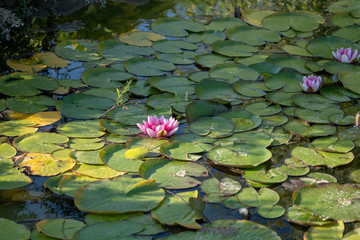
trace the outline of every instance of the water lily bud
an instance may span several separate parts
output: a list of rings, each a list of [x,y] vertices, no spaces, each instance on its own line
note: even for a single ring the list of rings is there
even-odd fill
[[[303,79],[303,83],[300,83],[301,88],[306,92],[313,93],[317,92],[321,87],[322,85],[322,79],[319,75],[318,77],[314,75],[310,75],[306,77],[304,75]]]

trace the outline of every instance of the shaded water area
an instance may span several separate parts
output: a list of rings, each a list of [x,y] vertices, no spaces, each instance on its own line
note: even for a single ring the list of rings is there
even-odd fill
[[[54,140],[58,151],[71,149],[76,152],[57,155],[63,163],[44,169],[35,162],[24,164],[25,160],[41,158],[31,153],[55,153],[32,150],[31,141],[47,146],[52,141],[39,138],[25,139],[33,133],[11,134],[11,127],[1,127],[1,142],[18,148],[16,154],[10,157],[31,179],[32,183],[23,187],[0,191],[0,218],[6,218],[33,230],[32,239],[42,239],[35,235],[37,223],[42,220],[60,218],[73,219],[90,224],[128,218],[127,211],[117,218],[107,215],[102,219],[96,215],[85,219],[88,213],[117,213],[112,211],[96,210],[84,205],[97,197],[85,195],[91,190],[91,182],[103,179],[122,178],[122,174],[145,178],[154,178],[169,198],[179,199],[195,210],[178,220],[165,210],[132,210],[128,212],[142,212],[153,217],[158,225],[152,233],[142,235],[139,231],[127,239],[156,239],[191,230],[208,233],[208,239],[219,239],[210,234],[223,234],[231,240],[232,224],[209,227],[209,223],[224,219],[247,220],[267,227],[263,236],[268,237],[272,229],[283,239],[303,239],[304,233],[314,238],[318,229],[310,226],[325,226],[318,239],[331,233],[331,226],[341,235],[358,228],[356,216],[360,194],[359,185],[359,149],[358,128],[354,128],[355,115],[359,110],[360,89],[353,80],[360,71],[358,62],[349,67],[333,61],[330,53],[315,52],[318,45],[326,46],[328,41],[315,46],[314,52],[305,47],[311,40],[331,35],[348,26],[359,26],[359,8],[355,3],[354,13],[332,13],[329,8],[333,1],[312,0],[304,1],[149,0],[139,1],[109,1],[105,4],[75,4],[49,10],[40,6],[25,33],[1,44],[2,57],[0,68],[3,78],[16,70],[40,68],[36,74],[59,80],[59,88],[43,88],[38,96],[46,96],[58,103],[46,105],[46,111],[58,111],[61,119],[48,125],[38,126],[37,132],[59,133],[69,137],[66,141]],[[230,55],[234,49],[226,50],[212,42],[207,44],[205,39],[191,42],[187,36],[169,36],[165,34],[172,24],[155,32],[152,25],[158,19],[168,17],[192,21],[208,26],[213,19],[234,16],[235,5],[239,6],[244,21],[254,25],[265,16],[251,16],[249,9],[259,13],[270,11],[287,12],[304,11],[319,26],[309,30],[275,31],[275,41],[260,34],[255,36],[265,43],[255,44],[255,51],[249,42],[244,48],[245,55]],[[158,33],[165,36],[156,41],[181,41],[197,45],[196,50],[181,46],[193,62],[185,63],[187,56],[182,56],[174,59],[160,46],[153,45],[150,54],[143,54],[148,46],[134,54],[133,59],[161,59],[173,62],[177,69],[163,70],[166,77],[184,77],[178,85],[162,82],[163,78],[137,71],[152,72],[152,66],[143,67],[130,59],[116,58],[111,45],[133,30]],[[61,42],[85,39],[90,42],[69,42],[56,53],[66,59],[67,50],[90,51],[94,42],[101,53],[100,61],[75,60],[69,55],[69,65],[59,68],[43,67],[29,61],[18,65],[6,63],[8,59],[16,60],[29,58],[40,52],[54,52]],[[164,114],[167,118],[174,115],[180,122],[180,128],[168,144],[167,139],[149,140],[134,125],[152,114]],[[23,119],[12,111],[33,114],[30,106],[21,112],[21,95],[8,93],[0,87],[4,103],[0,102],[2,122]],[[315,99],[307,99],[299,86],[302,77],[310,74],[322,75],[324,91],[312,95]],[[104,114],[87,113],[81,107],[72,109],[76,102],[66,103],[65,98],[75,95],[96,96],[78,100],[84,102],[92,100],[94,105],[101,105],[106,99],[110,101],[106,108],[98,107]],[[174,166],[174,179],[187,174],[196,178],[174,181],[169,176],[155,175],[162,165],[177,161],[196,163],[199,168],[192,166],[180,170]],[[298,189],[306,185],[320,188],[317,196],[326,191],[332,196],[340,194],[337,199],[314,199],[316,207],[308,206],[300,200],[310,198]],[[215,66],[233,63],[252,67],[241,69],[240,75],[227,78],[225,72],[215,73]],[[358,39],[331,40],[327,49],[343,44],[357,48],[360,40],[360,28],[354,27],[354,35],[359,35]],[[133,74],[116,82],[112,77],[89,71],[98,68]],[[122,96],[121,106],[116,106],[116,98],[120,97],[116,89],[124,89],[128,81],[132,80],[130,90]],[[113,155],[123,159],[138,161],[124,166],[112,165],[111,159]],[[209,29],[228,41],[231,37],[230,29]],[[141,194],[142,188],[154,188],[153,183],[143,181],[131,187]],[[259,225],[246,225],[244,231],[250,236],[257,236]],[[119,173],[104,173],[99,169],[90,169],[89,165],[110,167]],[[139,152],[147,148],[145,155],[138,153],[115,155],[120,152],[135,148]],[[3,147],[0,161],[6,160],[13,148]],[[269,80],[275,74],[284,74],[284,84]],[[336,183],[342,184],[351,183],[348,190],[332,190]],[[246,63],[249,56],[268,55],[269,61],[253,59]],[[120,184],[103,192],[100,186],[97,195],[107,194],[123,186]],[[258,190],[273,189],[261,198],[249,188]],[[217,59],[199,59],[196,55],[215,54]],[[331,208],[335,202],[346,207],[331,209],[328,216],[325,208]],[[274,95],[278,92],[300,96],[289,103],[292,96]],[[292,56],[305,61],[275,58],[275,56]],[[79,119],[84,120],[84,125],[66,126]],[[209,71],[209,78],[191,74]],[[107,78],[110,83],[104,87],[98,78]],[[45,173],[56,168],[66,169],[55,174]],[[81,139],[97,139],[81,146]],[[86,151],[96,151],[97,160],[93,155],[85,155]],[[173,215],[181,215],[184,209],[174,210]],[[61,80],[78,80],[70,83],[61,85]],[[76,193],[77,188],[89,182],[88,189],[84,187]],[[296,203],[304,212],[291,209]],[[235,30],[232,41],[241,38]],[[246,82],[250,86],[236,86],[240,81]],[[343,80],[336,74],[345,69]],[[10,81],[21,79],[23,75],[15,75]],[[74,173],[81,175],[87,178],[77,180]],[[119,196],[111,196],[109,201],[120,200]],[[207,119],[221,117],[220,123]],[[337,220],[333,212],[343,212]],[[204,105],[191,104],[200,99]],[[85,239],[86,235],[79,234],[76,239]],[[139,109],[128,115],[120,113]],[[237,163],[243,156],[247,163]],[[250,85],[250,81],[267,85]],[[48,230],[45,226],[42,232],[49,236]],[[20,102],[11,104],[12,97]],[[200,119],[204,121],[199,126],[195,123]],[[237,111],[239,115],[225,116]],[[15,125],[21,133],[23,126]],[[82,94],[93,89],[91,95]],[[26,100],[23,104],[36,104]],[[74,164],[67,169],[64,164]],[[307,213],[308,217],[296,218]],[[329,112],[320,104],[328,106]],[[103,146],[91,148],[98,143]],[[196,239],[192,234],[187,239]],[[296,79],[294,85],[289,78]],[[204,125],[212,125],[207,130]],[[86,165],[89,169],[79,169]],[[231,124],[229,132],[227,122]]]

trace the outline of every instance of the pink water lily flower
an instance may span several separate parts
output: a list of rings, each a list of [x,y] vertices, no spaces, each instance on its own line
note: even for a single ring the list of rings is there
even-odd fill
[[[143,133],[144,133],[154,138],[163,137],[168,137],[174,134],[178,129],[179,122],[174,118],[170,117],[169,119],[165,119],[162,115],[159,119],[158,117],[154,115],[155,116],[148,116],[148,121],[143,121],[144,125],[137,123],[137,125]]]
[[[344,49],[344,48],[337,49],[337,51],[332,51],[332,53],[335,59],[340,62],[345,63],[353,63],[357,61],[359,59],[360,55],[358,56],[357,57],[358,52],[357,48],[356,50],[355,48],[353,52],[350,46],[349,48]]]
[[[306,77],[304,75],[303,79],[303,83],[300,83],[301,88],[306,92],[313,93],[317,92],[321,87],[322,83],[322,79],[319,75],[319,77],[312,75],[310,75]]]

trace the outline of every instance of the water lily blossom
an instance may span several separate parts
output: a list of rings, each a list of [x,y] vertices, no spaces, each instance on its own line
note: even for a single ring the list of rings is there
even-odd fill
[[[360,126],[360,112],[358,112],[355,116],[355,123],[354,127],[356,127]]]
[[[154,138],[163,137],[168,137],[174,134],[178,129],[179,122],[174,118],[172,117],[168,118],[170,119],[165,119],[162,115],[159,119],[158,117],[154,115],[155,116],[148,116],[148,121],[143,121],[144,125],[137,123],[137,125],[143,133],[144,133]]]
[[[359,59],[360,55],[358,56],[357,57],[358,51],[358,49],[354,49],[353,52],[350,46],[349,48],[344,49],[344,48],[337,49],[337,51],[332,51],[332,53],[335,59],[340,62],[345,63],[353,63],[357,61]]]
[[[303,83],[300,83],[301,88],[306,92],[313,93],[317,92],[321,87],[322,83],[322,79],[319,75],[318,77],[314,75],[310,75],[306,77],[304,75],[303,79]]]

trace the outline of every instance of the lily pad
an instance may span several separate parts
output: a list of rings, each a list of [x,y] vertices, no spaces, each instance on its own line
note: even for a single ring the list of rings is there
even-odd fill
[[[72,174],[68,175],[63,175],[60,181],[58,187],[61,193],[62,193],[68,196],[73,197],[78,189],[82,186],[88,183],[95,181],[99,181],[99,179],[86,176],[78,174]]]
[[[190,123],[202,117],[210,117],[215,116],[221,113],[227,112],[228,110],[225,106],[219,103],[211,101],[202,100],[200,101],[194,101],[187,105],[186,110],[186,118],[188,123]]]
[[[216,18],[215,18],[207,25],[205,27],[206,30],[212,30],[223,31],[225,30],[233,27],[246,25],[246,23],[240,19],[231,17],[218,17]]]
[[[229,63],[225,63],[223,64],[219,64],[215,66],[210,69],[209,76],[213,78],[223,78],[229,80],[230,84],[238,80],[251,80],[253,81],[257,79],[259,75],[256,71],[251,68],[241,64]]]
[[[292,96],[292,99],[295,104],[303,108],[313,110],[322,110],[322,109],[334,107],[333,103],[335,102],[316,94],[298,94]]]
[[[190,131],[195,134],[205,136],[207,135],[214,138],[225,137],[231,135],[233,131],[234,127],[230,121],[222,117],[218,117],[216,116],[214,117],[201,117],[194,121],[189,124],[189,131]]]
[[[250,81],[246,81],[240,80],[242,81],[237,81],[233,83],[233,87],[235,91],[242,95],[249,97],[261,97],[266,95],[266,90],[270,90],[261,82]]]
[[[100,119],[100,124],[108,131],[115,134],[119,135],[128,136],[135,135],[139,133],[141,133],[141,131],[137,126],[136,128],[134,127],[128,126],[124,124],[106,119]]]
[[[84,71],[82,75],[82,79],[87,85],[95,87],[108,88],[119,88],[123,86],[124,85],[120,82],[129,80],[133,78],[133,75],[126,72],[114,69],[102,67],[95,67],[97,68],[88,69]]]
[[[73,171],[80,174],[91,177],[104,179],[118,177],[116,176],[124,175],[126,172],[117,171],[110,168],[105,165],[99,165],[89,164],[81,163],[83,164],[78,164],[71,170]]]
[[[358,94],[360,94],[360,84],[354,79],[359,79],[360,75],[360,71],[356,71],[358,72],[345,72],[339,73],[339,78],[342,84],[343,84],[345,88],[350,90]]]
[[[338,107],[334,105],[330,105],[329,107],[324,109],[318,110],[313,110],[300,108],[296,108],[294,114],[298,117],[310,123],[323,123],[325,124],[330,123],[330,117],[337,114],[343,114],[343,113]]]
[[[130,59],[134,57],[149,56],[155,53],[154,49],[150,48],[152,47],[134,46],[129,45],[113,40],[106,40],[98,44],[99,53],[104,57],[113,61],[124,61]]]
[[[190,95],[194,94],[194,88],[195,84],[192,80],[191,82],[187,77],[177,76],[173,76],[169,77],[152,77],[147,79],[147,82],[152,86],[162,91],[168,92],[176,94],[186,95]]]
[[[274,90],[282,89],[282,93],[287,93],[303,91],[302,90],[299,84],[303,82],[303,79],[301,75],[291,72],[279,72],[281,73],[274,74],[267,78],[264,83],[266,87],[271,89]]]
[[[313,18],[307,14],[302,12],[278,12],[267,16],[262,20],[262,24],[264,27],[274,31],[286,31],[290,29],[292,29],[298,31],[305,32],[312,31],[318,28],[319,25],[316,19]]]
[[[291,206],[286,209],[286,211],[285,216],[288,221],[294,222],[298,224],[305,225],[322,225],[333,222],[332,220],[323,219],[319,216],[313,213],[302,208],[300,208],[296,206]]]
[[[313,137],[326,136],[334,134],[336,131],[336,127],[335,127],[331,125],[326,125],[316,124],[311,126],[306,122],[302,120],[291,120],[284,125],[284,129],[285,129],[295,134],[296,134],[308,137]]]
[[[171,37],[183,37],[189,35],[188,31],[195,32],[200,32],[205,30],[203,24],[196,22],[188,20],[183,20],[175,18],[160,18],[156,20],[151,24],[151,29],[156,33]]]
[[[176,40],[167,40],[163,39],[165,40],[160,40],[153,43],[152,48],[159,52],[166,53],[181,53],[185,50],[196,50],[197,48],[198,47],[194,44],[186,41]]]
[[[14,111],[22,113],[35,113],[47,110],[48,106],[53,106],[55,105],[55,101],[51,98],[46,96],[41,95],[41,96],[18,97],[16,97],[7,99],[6,104],[8,108]]]
[[[194,58],[196,62],[202,66],[209,68],[210,68],[218,64],[220,64],[233,61],[232,58],[216,54],[206,53],[208,54],[204,54],[198,55]],[[208,75],[205,77],[208,78]]]
[[[280,183],[286,180],[288,176],[280,171],[278,168],[272,168],[268,170],[266,170],[265,166],[261,165],[258,166],[253,168],[249,168],[245,170],[243,177],[252,181],[262,183],[269,184]]]
[[[148,47],[152,46],[153,42],[159,40],[164,39],[164,36],[154,33],[150,32],[136,31],[132,31],[120,35],[119,38],[120,41],[130,45],[141,46],[148,46]]]
[[[274,115],[280,112],[281,111],[281,107],[278,105],[271,105],[271,103],[267,102],[255,102],[247,105],[246,105],[244,109],[249,112],[250,112],[255,115],[264,116]]]
[[[346,153],[350,151],[354,148],[354,144],[352,141],[345,139],[341,140],[340,141],[338,137],[332,137],[324,137],[315,139],[311,144],[315,149],[330,152]]]
[[[232,28],[227,31],[227,35],[230,40],[240,41],[251,45],[263,45],[267,42],[277,42],[281,40],[281,38],[279,34],[275,32],[268,30],[260,28],[249,26],[243,25],[245,26],[240,26]]]
[[[295,105],[292,100],[292,96],[298,93],[299,92],[292,92],[288,93],[282,92],[276,91],[278,92],[271,92],[266,94],[266,96],[265,96],[268,101],[279,104],[285,106],[295,106]]]
[[[23,187],[32,183],[32,181],[29,177],[22,173],[22,169],[20,169],[14,168],[13,160],[9,159],[0,159],[0,190],[5,190],[18,188]]]
[[[198,55],[197,54],[196,52],[189,51],[185,51],[181,53],[174,53],[156,54],[156,55],[158,59],[167,61],[174,64],[183,65],[193,64],[195,62],[194,58]]]
[[[360,95],[355,93],[350,90],[347,89],[340,86],[329,86],[322,88],[320,91],[321,95],[330,100],[338,102],[347,102],[354,98],[359,98],[360,96]]]
[[[96,150],[78,150],[70,153],[71,158],[72,158],[78,162],[83,163],[95,165],[102,165],[104,164],[99,155],[99,154],[102,149],[98,149]]]
[[[101,138],[74,138],[76,139],[72,139],[68,142],[68,146],[72,149],[83,151],[91,150],[95,150],[99,149],[103,147],[105,143],[103,142]]]
[[[351,222],[359,220],[360,212],[359,201],[355,200],[359,198],[359,186],[352,184],[324,183],[316,184],[307,185],[303,187],[294,193],[293,198],[293,203],[298,206],[316,214],[320,216],[330,218],[336,220],[341,220],[345,222]]]
[[[226,36],[224,32],[213,30],[206,30],[206,31],[199,33],[193,33],[188,36],[187,36],[186,40],[192,43],[197,43],[202,42],[206,44],[211,44],[216,41],[219,40],[225,40]],[[208,27],[207,25],[206,28]]]
[[[11,158],[16,155],[17,151],[14,147],[7,143],[3,143],[1,144],[0,145],[0,160],[4,159]]]
[[[75,233],[79,230],[85,226],[86,225],[82,222],[73,219],[69,219],[59,218],[57,219],[46,219],[39,222],[36,225],[37,230],[47,236],[59,239],[73,239]]]
[[[225,104],[228,103],[239,100],[237,99],[243,97],[236,92],[235,92],[232,85],[229,83],[221,81],[209,80],[204,80],[195,86],[195,93],[198,99],[203,100],[211,100]]]
[[[345,229],[345,227],[343,221],[339,221],[331,223],[330,223],[319,226],[312,226],[308,231],[304,233],[304,239],[311,240],[326,238],[330,236],[333,238],[342,239],[343,233]]]
[[[80,188],[75,195],[75,204],[80,210],[95,213],[118,213],[140,211],[149,211],[158,206],[165,196],[165,191],[157,186],[154,180],[145,180],[141,178],[133,178],[130,176],[123,176],[107,180],[94,182],[88,184]]]
[[[220,203],[222,202],[224,197],[235,194],[241,189],[241,184],[237,181],[233,179],[229,178],[223,178],[220,182],[219,180],[215,178],[211,178],[204,181],[201,185],[201,190],[207,195],[204,197],[204,201],[212,203]]]
[[[190,198],[198,198],[198,191],[196,190],[192,191],[177,193],[176,196],[167,196],[161,204],[156,208],[151,211],[151,215],[162,224],[171,225],[180,225],[192,229],[201,229],[201,225],[200,225],[195,221],[202,218],[189,205]]]
[[[97,41],[89,40],[66,40],[56,45],[55,49],[55,53],[62,58],[74,61],[86,61],[84,62],[95,61],[101,59],[101,57],[97,52],[97,46],[98,42]]]
[[[26,240],[30,238],[30,232],[25,226],[21,224],[17,224],[17,223],[8,219],[2,218],[0,218],[0,230],[2,234],[1,235],[0,239],[3,240],[11,239],[22,240]]]
[[[230,121],[234,127],[233,133],[234,132],[240,132],[247,131],[253,129],[257,127],[261,124],[261,120],[262,121],[260,117],[251,113],[247,111],[230,111],[232,112],[228,112],[217,115],[217,116],[222,117]]]
[[[23,135],[15,139],[13,143],[15,147],[24,152],[46,153],[50,153],[64,148],[59,144],[63,144],[69,141],[68,137],[65,136],[60,134],[54,133],[43,132],[40,132],[36,133],[31,133]]]
[[[327,36],[323,37],[318,37],[312,40],[307,44],[306,49],[308,51],[314,56],[329,58],[333,58],[332,53],[332,51],[336,51],[339,48],[346,48],[351,47],[352,49],[356,49],[360,50],[360,46],[346,39],[340,37],[332,36]]]
[[[306,66],[306,60],[305,60],[302,58],[295,56],[288,56],[276,54],[274,54],[266,59],[266,61],[274,64],[279,67],[284,68],[288,68],[293,69],[303,74],[311,74],[312,72]]]
[[[125,68],[128,72],[138,76],[158,76],[165,75],[167,72],[175,70],[175,65],[169,62],[163,60],[157,59],[134,58],[133,58],[126,61],[125,62]]]
[[[171,159],[189,161],[194,161],[198,160],[201,156],[202,155],[193,155],[197,153],[202,153],[204,150],[200,147],[191,143],[181,142],[168,142],[170,143],[163,144],[160,148],[160,152],[166,156]]]
[[[239,41],[227,40],[217,40],[219,41],[215,41],[212,45],[212,49],[217,53],[225,56],[232,57],[246,57],[250,56],[254,53],[258,52],[257,48],[245,43]]]
[[[156,183],[161,187],[171,189],[184,189],[194,187],[200,184],[200,181],[199,181],[193,177],[207,177],[208,173],[207,169],[201,165],[191,162],[179,161],[167,159],[151,159],[142,163],[139,170],[140,176],[147,179],[155,179]]]

